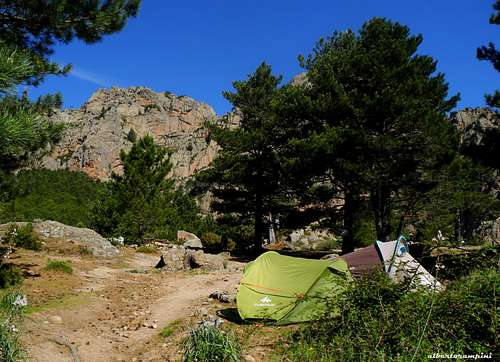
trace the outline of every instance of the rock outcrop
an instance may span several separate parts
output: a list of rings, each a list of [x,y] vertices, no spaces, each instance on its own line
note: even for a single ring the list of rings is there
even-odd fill
[[[119,253],[118,249],[112,245],[109,241],[93,230],[86,228],[80,228],[67,225],[54,221],[46,220],[48,221],[39,221],[33,222],[33,231],[41,240],[56,239],[62,240],[66,243],[70,243],[84,248],[90,250],[94,256],[105,257],[112,257],[118,255]],[[17,228],[25,226],[29,223],[23,222],[16,222],[16,223],[12,223],[0,225],[0,236],[6,232],[12,224],[15,224]]]
[[[134,87],[126,89],[114,88],[108,89],[100,89],[79,109],[71,109],[56,113],[52,118],[54,122],[66,125],[66,129],[60,142],[55,146],[50,154],[43,158],[40,165],[52,169],[61,169],[80,170],[99,180],[107,180],[112,172],[121,173],[122,167],[119,157],[120,150],[130,150],[133,140],[148,134],[157,142],[172,149],[173,176],[183,179],[190,176],[210,163],[217,153],[219,147],[210,137],[209,131],[204,125],[206,121],[212,121],[216,119],[215,111],[209,106],[184,96],[177,96],[170,93],[158,93],[144,87]]]
[[[473,146],[477,147],[480,146],[484,146],[485,141],[487,141],[487,137],[490,132],[495,131],[500,132],[500,119],[499,115],[490,109],[486,108],[466,108],[451,115],[452,122],[456,125],[459,131],[461,144],[468,147]]]

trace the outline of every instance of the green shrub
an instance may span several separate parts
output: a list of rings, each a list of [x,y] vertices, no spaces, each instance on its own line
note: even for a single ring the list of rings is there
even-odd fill
[[[340,317],[335,319],[324,319],[306,326],[288,336],[286,349],[284,344],[277,352],[286,355],[286,360],[297,361],[301,360],[322,361],[417,361],[426,360],[428,355],[435,353],[476,354],[493,352],[495,347],[495,327],[496,323],[495,289],[500,283],[500,274],[496,269],[478,271],[465,278],[451,283],[445,292],[435,293],[425,290],[409,291],[408,284],[395,285],[384,274],[375,274],[360,282],[353,283],[340,300],[334,302],[342,307]]]
[[[0,288],[6,288],[17,285],[17,284],[21,284],[23,280],[23,276],[22,272],[20,268],[12,264],[0,264]]]
[[[200,239],[201,239],[203,245],[206,251],[214,253],[217,253],[223,251],[223,245],[221,236],[215,233],[211,232],[205,232],[207,233],[202,234]]]
[[[49,260],[46,265],[45,270],[50,271],[62,272],[70,274],[73,272],[73,269],[70,262],[69,261],[55,260]]]
[[[317,244],[316,249],[317,250],[325,251],[339,249],[341,248],[341,242],[338,240],[333,238],[331,239],[323,240]]]
[[[31,223],[29,223],[21,227],[17,227],[16,224],[11,224],[4,239],[5,242],[12,244],[17,247],[31,250],[40,251],[42,246],[33,232],[33,227]]]
[[[0,301],[0,361],[9,362],[16,362],[24,359],[25,353],[21,345],[19,335],[19,325],[22,321],[23,312],[25,307],[23,303],[24,296],[18,293],[7,292]]]
[[[136,253],[137,252],[149,254],[155,254],[157,251],[156,247],[152,246],[145,245],[141,245],[136,249]]]
[[[241,360],[241,348],[238,342],[232,334],[224,332],[215,327],[209,326],[203,326],[195,330],[192,330],[183,342],[183,358],[185,362],[198,361],[207,361],[228,362],[232,361],[236,362]]]

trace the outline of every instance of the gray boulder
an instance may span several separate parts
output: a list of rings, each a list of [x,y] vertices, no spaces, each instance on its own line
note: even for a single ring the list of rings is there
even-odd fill
[[[42,239],[61,239],[67,242],[84,247],[90,250],[94,256],[105,257],[112,257],[118,255],[119,253],[118,249],[112,245],[109,241],[93,230],[86,228],[80,228],[67,225],[54,221],[46,220],[48,221],[37,221],[33,222],[33,232],[38,235]],[[0,225],[0,233],[6,231],[12,223]],[[16,222],[17,227],[22,227],[29,223],[23,222]]]
[[[178,242],[183,244],[182,245],[186,248],[193,249],[203,249],[203,246],[201,241],[195,234],[191,233],[181,230],[180,229],[177,233],[177,238]]]
[[[220,270],[224,268],[224,257],[220,254],[215,255],[213,254],[207,254],[200,250],[194,250],[180,246],[173,245],[173,246],[163,251],[162,256],[163,263],[166,265],[162,266],[168,270],[174,271],[190,269],[203,268],[213,270]]]

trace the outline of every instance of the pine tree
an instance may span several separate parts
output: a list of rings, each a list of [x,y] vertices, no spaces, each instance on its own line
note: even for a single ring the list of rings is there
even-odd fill
[[[145,234],[149,231],[158,223],[158,219],[161,208],[166,206],[163,202],[172,191],[174,181],[165,179],[172,167],[168,150],[156,144],[151,136],[146,136],[136,141],[129,152],[120,151],[120,159],[123,165],[123,175],[113,173],[107,190],[102,196],[99,204],[94,211],[94,225],[98,230],[106,235],[123,235],[128,241],[141,242]]]
[[[36,72],[26,52],[13,49],[0,44],[0,166],[0,170],[9,171],[19,166],[39,150],[45,147],[51,142],[55,141],[61,130],[61,126],[52,124],[35,108],[23,102],[18,102],[16,97],[12,95],[15,86],[22,80]],[[16,100],[11,102],[8,100]]]
[[[67,44],[76,38],[89,44],[98,42],[106,35],[118,32],[124,27],[129,17],[136,17],[141,0],[74,1],[68,0],[45,1],[33,0],[0,0],[0,38],[4,44],[28,52],[34,67],[34,73],[25,76],[22,80],[37,85],[47,74],[64,74],[70,70],[70,66],[61,67],[57,64],[50,61],[48,57],[53,53],[53,48],[56,43],[62,43]]]
[[[500,72],[500,51],[496,49],[494,44],[491,42],[486,46],[482,46],[477,49],[477,58],[480,60],[485,60],[491,62],[494,68],[498,72]],[[486,95],[486,101],[491,107],[495,107],[500,108],[500,91],[496,90],[492,95]],[[493,7],[496,12],[492,15],[489,20],[490,24],[500,25],[500,0],[496,0]]]
[[[280,180],[282,176],[279,160],[277,138],[278,131],[274,123],[274,115],[272,109],[273,100],[277,92],[281,77],[273,75],[270,65],[263,63],[246,80],[232,82],[236,92],[224,92],[224,97],[230,101],[241,119],[238,127],[231,127],[227,124],[219,125],[212,125],[212,137],[222,148],[217,157],[209,168],[197,176],[198,181],[207,184],[214,195],[215,200],[212,206],[217,212],[235,214],[243,223],[250,222],[254,225],[253,245],[255,250],[260,250],[264,234],[264,217],[274,210],[280,197]]]
[[[344,253],[353,250],[355,244],[354,235],[355,216],[361,200],[368,196],[374,217],[377,235],[380,240],[385,240],[394,232],[390,220],[402,188],[419,188],[432,177],[433,172],[452,158],[456,136],[451,126],[446,120],[446,114],[457,102],[458,96],[447,98],[448,87],[442,73],[436,73],[436,62],[432,57],[416,54],[423,37],[410,35],[408,27],[376,17],[364,24],[358,35],[349,30],[319,41],[311,55],[302,62],[307,71],[308,84],[303,89],[313,106],[313,113],[295,121],[296,124],[315,124],[307,136],[294,142],[302,148],[302,154],[310,159],[301,162],[317,177],[328,178],[329,184],[344,195],[343,217],[345,230],[343,246]]]

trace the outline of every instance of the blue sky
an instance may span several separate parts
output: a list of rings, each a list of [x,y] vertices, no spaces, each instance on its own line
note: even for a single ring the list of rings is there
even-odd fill
[[[423,34],[424,40],[419,52],[433,56],[438,62],[438,70],[445,73],[451,93],[461,93],[461,101],[458,108],[484,106],[483,94],[499,87],[500,77],[488,62],[479,62],[475,57],[476,48],[490,41],[500,44],[500,27],[487,23],[492,10],[493,0],[363,0],[305,0],[187,0],[179,1],[143,0],[139,16],[131,20],[122,32],[104,38],[101,43],[90,45],[77,41],[67,45],[57,45],[52,59],[62,64],[73,63],[73,73],[65,77],[49,77],[40,87],[28,90],[32,97],[58,91],[62,92],[65,107],[80,107],[97,88],[116,86],[146,86],[158,91],[170,91],[180,95],[187,95],[209,104],[221,115],[232,107],[221,95],[221,91],[231,89],[231,81],[245,79],[263,60],[272,65],[275,73],[283,74],[285,81],[301,71],[297,59],[298,54],[309,54],[318,38],[332,34],[334,30],[357,29],[367,20],[375,16],[382,16],[409,26],[412,32]]]

